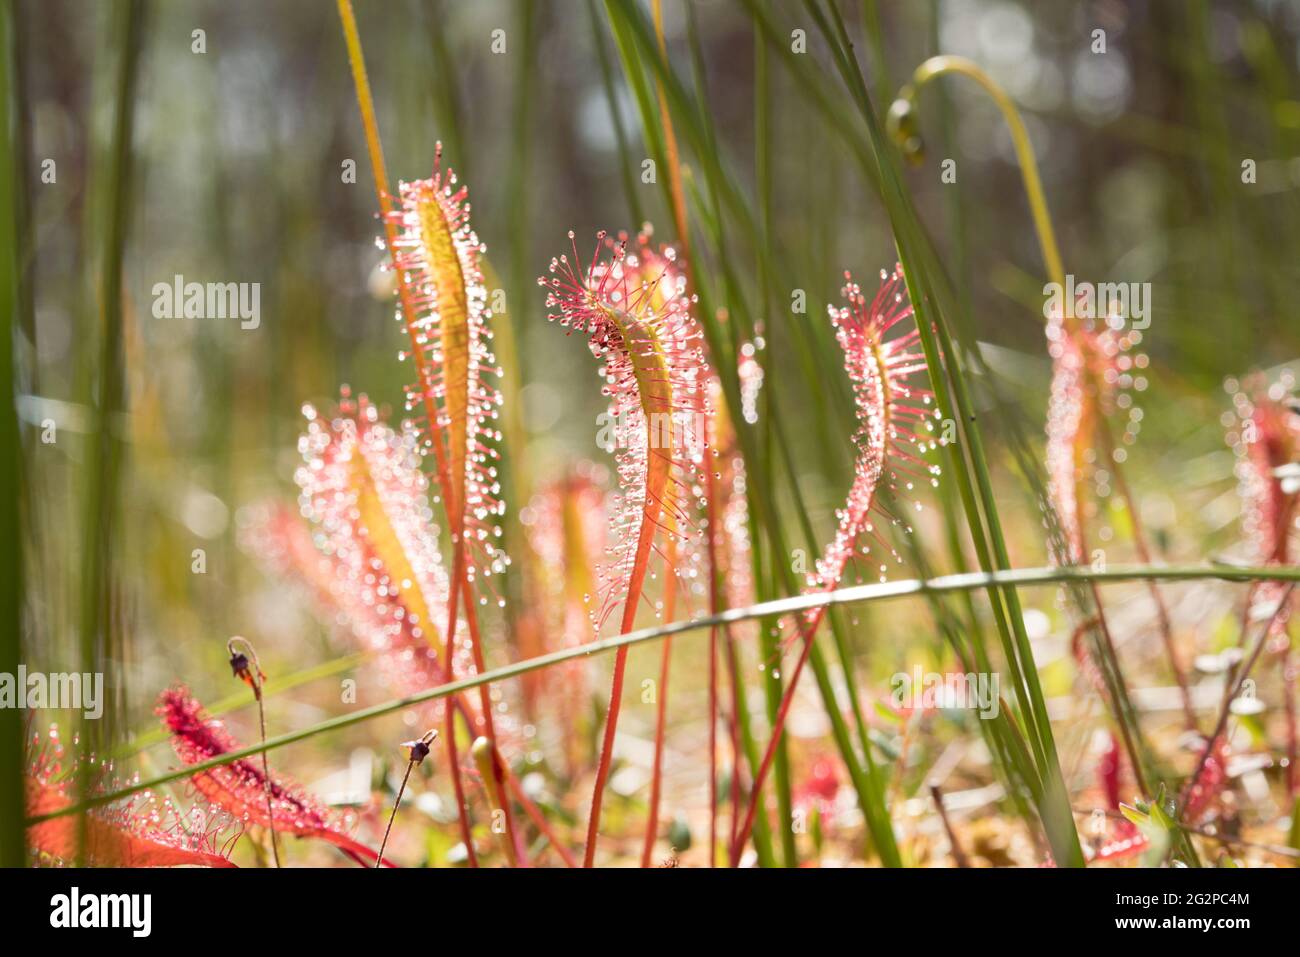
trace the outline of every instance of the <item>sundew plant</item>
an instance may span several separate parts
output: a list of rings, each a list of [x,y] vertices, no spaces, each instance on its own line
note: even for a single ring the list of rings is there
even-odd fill
[[[0,10],[4,334],[0,336],[0,615],[0,860],[6,867],[301,868],[1293,867],[1300,859],[1300,659],[1294,588],[1300,577],[1300,6],[1270,2],[1032,4],[1024,0],[625,0],[257,4],[13,0]]]

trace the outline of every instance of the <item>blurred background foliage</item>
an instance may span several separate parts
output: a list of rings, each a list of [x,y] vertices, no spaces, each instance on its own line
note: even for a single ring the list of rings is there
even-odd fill
[[[236,632],[254,638],[273,677],[338,657],[324,623],[238,549],[241,509],[268,496],[291,500],[302,402],[329,402],[341,382],[399,410],[409,372],[382,262],[371,177],[334,5],[310,0],[188,0],[141,7],[122,284],[121,403],[104,420],[122,444],[100,645],[115,692],[114,736],[151,727],[154,694],[179,676],[207,700],[230,693],[223,640]],[[1298,355],[1300,276],[1300,3],[1283,0],[1020,2],[1013,0],[868,1],[842,5],[880,116],[919,62],[938,51],[972,57],[1024,108],[1068,272],[1082,280],[1152,283],[1151,368],[1141,435],[1129,471],[1163,559],[1197,561],[1234,548],[1238,535],[1233,458],[1223,439],[1224,379]],[[361,0],[358,10],[391,177],[427,177],[437,140],[470,189],[474,225],[506,293],[518,388],[509,397],[527,446],[508,450],[509,489],[528,493],[577,458],[605,459],[594,437],[604,403],[588,351],[547,324],[537,277],[575,229],[581,249],[598,228],[635,230],[642,218],[673,235],[661,185],[641,182],[642,160],[651,154],[602,4],[583,2]],[[10,78],[18,89],[18,261],[30,284],[13,315],[26,499],[28,584],[22,660],[48,672],[79,666],[88,457],[104,375],[103,239],[115,189],[110,165],[124,49],[121,3],[13,0]],[[756,122],[770,136],[768,242],[782,273],[808,294],[806,315],[758,291],[754,236],[734,236],[726,264],[762,327],[782,344],[768,356],[797,483],[823,541],[849,478],[852,415],[824,317],[847,269],[867,278],[897,256],[879,200],[841,138],[774,55],[762,91],[756,88],[754,23],[744,4],[723,0],[668,1],[664,21],[673,69],[702,96],[718,153],[747,196],[758,196]],[[929,148],[906,178],[997,380],[981,402],[1004,401],[1038,441],[1049,373],[1041,322],[1043,271],[1009,138],[992,104],[974,85],[947,80],[921,93],[921,125]],[[179,273],[188,281],[261,283],[261,327],[243,331],[235,320],[154,319],[151,288]],[[852,633],[872,682],[932,653],[924,605],[892,604]],[[993,457],[1015,565],[1045,564],[1039,512],[995,439]],[[836,123],[861,124],[801,3],[767,4],[779,31],[807,30],[807,56],[844,112]],[[297,726],[338,710],[333,686],[273,700],[272,726]],[[1065,624],[1045,592],[1034,600],[1046,665],[1063,658]],[[680,721],[700,699],[699,644],[682,643]],[[930,510],[918,534],[942,554],[941,514]],[[688,193],[706,194],[699,157],[684,155]],[[387,734],[362,726],[343,740],[386,748]],[[656,651],[636,652],[632,674],[654,674]],[[508,631],[498,625],[494,661],[512,658]],[[711,276],[723,274],[714,244],[699,254]],[[511,548],[522,501],[509,494]],[[956,184],[941,182],[940,163],[956,159]],[[41,422],[54,420],[58,441],[42,443]],[[382,689],[361,689],[358,705],[383,700]],[[1106,54],[1090,50],[1097,28],[1106,31]],[[206,573],[193,574],[194,549],[205,550]],[[493,52],[493,31],[505,30],[505,52]],[[41,181],[45,161],[55,162],[56,181]],[[1002,409],[986,425],[998,436]]]

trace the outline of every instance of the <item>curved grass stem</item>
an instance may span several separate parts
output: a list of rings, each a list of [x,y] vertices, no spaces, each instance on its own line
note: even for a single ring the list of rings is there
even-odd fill
[[[1074,566],[1013,569],[859,585],[832,591],[773,600],[658,627],[638,630],[565,648],[441,685],[435,688],[328,719],[320,723],[148,779],[27,820],[27,826],[117,801],[127,796],[178,781],[210,769],[394,713],[433,700],[455,696],[465,690],[489,683],[496,683],[563,662],[613,651],[625,651],[632,646],[745,621],[801,613],[815,608],[993,588],[1053,585],[1074,582],[1111,583],[1152,579],[1172,581],[1217,580],[1246,583],[1256,580],[1300,582],[1300,566],[1237,566],[1220,564],[1145,567],[1115,565],[1101,572]],[[506,772],[517,799],[521,795]]]
[[[975,62],[963,57],[946,55],[928,58],[914,71],[911,82],[900,91],[899,99],[914,109],[916,95],[927,82],[944,75],[962,75],[978,83],[989,95],[1002,114],[1011,136],[1038,239],[1049,278],[1064,288],[1066,277],[1031,141],[1018,108],[1001,87]],[[891,121],[899,115],[891,109]]]

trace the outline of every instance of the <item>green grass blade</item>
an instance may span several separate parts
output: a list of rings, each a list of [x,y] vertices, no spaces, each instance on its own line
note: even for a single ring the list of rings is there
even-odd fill
[[[0,539],[8,543],[0,555],[0,673],[17,674],[20,661],[23,610],[24,540],[21,517],[23,490],[22,446],[17,417],[14,345],[22,298],[17,209],[25,183],[19,179],[18,111],[23,107],[17,98],[16,5],[8,3],[0,14],[0,50],[3,90],[0,99],[0,126],[5,138],[0,150],[0,223],[7,232],[0,244],[0,365],[0,456],[6,464],[0,472]],[[27,860],[21,810],[24,806],[24,731],[22,713],[15,707],[0,708],[0,845],[0,867],[23,867]]]
[[[1193,565],[1150,567],[1116,565],[1101,571],[1075,567],[1032,568],[945,576],[936,579],[899,581],[854,586],[830,592],[803,594],[584,643],[490,670],[414,694],[344,714],[204,762],[82,801],[54,813],[30,819],[28,824],[76,813],[225,764],[365,722],[485,684],[493,684],[560,663],[685,634],[707,634],[710,629],[749,620],[784,617],[820,608],[1006,586],[1028,587],[1085,582],[1106,583],[1149,580],[1188,581],[1214,579],[1231,582],[1274,581],[1300,582],[1300,566],[1265,566]]]

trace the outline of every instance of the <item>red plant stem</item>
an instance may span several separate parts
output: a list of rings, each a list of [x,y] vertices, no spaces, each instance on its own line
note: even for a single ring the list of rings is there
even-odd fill
[[[1119,729],[1136,783],[1144,796],[1151,796],[1152,792],[1147,787],[1142,764],[1136,745],[1122,711],[1118,692],[1120,687],[1127,688],[1109,626],[1099,587],[1095,581],[1090,583],[1090,589],[1096,612],[1095,618],[1096,626],[1108,656],[1110,668],[1104,667],[1100,669],[1103,682],[1110,693],[1113,717]],[[1088,554],[1088,543],[1081,519],[1079,525],[1079,542],[1081,556]],[[1106,678],[1112,671],[1117,687],[1112,688]],[[1079,484],[1076,480],[1076,501],[1080,494]]]
[[[708,738],[709,760],[709,781],[708,792],[709,814],[709,867],[716,867],[717,845],[717,655],[717,630],[714,626],[710,631],[708,650],[708,705],[709,727]]]
[[[1281,654],[1279,662],[1283,684],[1283,695],[1286,720],[1288,765],[1287,770],[1287,785],[1289,797],[1294,799],[1297,795],[1299,778],[1297,764],[1298,753],[1297,742],[1296,678],[1292,662],[1292,650],[1289,644]]]
[[[1185,787],[1180,805],[1180,816],[1187,801],[1194,791],[1208,760],[1224,730],[1231,712],[1230,707],[1232,700],[1237,696],[1267,643],[1269,636],[1289,602],[1297,584],[1293,582],[1288,587],[1276,609],[1266,625],[1249,657],[1232,672],[1226,685],[1223,699],[1215,727],[1202,752],[1197,765]]]
[[[616,653],[610,697],[602,743],[602,748],[598,763],[587,833],[583,867],[588,868],[593,866],[604,787],[609,773],[617,719],[619,712],[628,650],[627,646],[621,646]],[[624,628],[623,632],[630,631],[630,626]],[[629,593],[629,607],[632,600]]]
[[[445,712],[448,762],[452,772],[453,789],[457,806],[459,823],[463,842],[466,848],[468,864],[475,869],[479,866],[469,821],[467,803],[464,792],[463,783],[459,769],[458,752],[455,742],[455,710],[451,707],[446,707]],[[449,679],[452,672],[448,671]]]
[[[623,645],[616,652],[610,698],[597,771],[587,832],[583,867],[593,867],[604,791],[612,761],[612,753],[621,702],[629,646]],[[626,634],[633,629],[637,610],[644,584],[648,561],[639,554],[635,560],[626,598],[619,633]],[[644,520],[640,535],[649,533]]]
[[[662,780],[662,761],[665,732],[672,636],[667,636],[663,643],[659,681],[656,696],[657,705],[656,726],[649,810],[641,862],[643,868],[649,867],[657,832]],[[672,567],[672,556],[676,549],[670,545],[664,560],[665,577],[664,594],[664,624],[671,623],[675,617],[676,582]]]
[[[459,581],[465,607],[465,619],[470,632],[472,652],[476,671],[482,675],[486,670],[478,628],[477,616],[473,604],[473,594],[466,575],[463,535],[458,533],[455,544],[453,571],[459,575],[453,578],[452,593],[449,597],[448,614],[450,622],[449,628],[454,628],[457,613],[456,588],[455,582]],[[487,683],[479,685],[480,710],[484,733],[492,743],[492,773],[494,778],[496,794],[505,796],[503,764],[496,742],[490,688]],[[515,831],[510,801],[502,797],[506,838],[515,851],[517,859],[524,867],[529,866],[526,852]],[[450,668],[450,654],[447,662]]]
[[[506,764],[501,761],[500,768],[504,782],[515,799],[569,867],[577,867],[577,861],[556,834],[541,811],[525,792]],[[450,704],[461,715],[467,726],[473,728],[475,724],[470,711],[458,693],[450,696]]]
[[[424,403],[429,432],[438,467],[439,482],[444,491],[451,488],[430,373],[417,330],[418,312],[415,307],[405,272],[396,264],[397,227],[392,215],[393,205],[387,187],[388,179],[369,82],[351,0],[336,0],[342,25],[373,173],[388,251],[393,260],[393,270],[405,326],[412,344],[411,353]],[[469,836],[470,828],[452,730],[449,726],[447,745],[450,769],[456,793],[462,833],[465,837],[471,862],[476,864]],[[451,674],[451,653],[447,657],[447,674]],[[446,634],[449,643],[454,633],[454,628]]]
[[[563,860],[567,867],[578,868],[578,863],[576,859],[556,834],[540,810],[525,794],[521,785],[506,765],[502,763],[503,776],[510,791],[519,802],[526,814]]]
[[[1152,792],[1148,789],[1136,745],[1121,710],[1120,702],[1116,693],[1112,690],[1112,704],[1115,715],[1115,720],[1120,729],[1135,780],[1141,792],[1149,797]],[[1096,583],[1092,581],[1091,589],[1097,610],[1097,628],[1105,644],[1114,672],[1114,679],[1119,687],[1128,687],[1120,670],[1119,658],[1112,637],[1107,618],[1100,601],[1100,591]]]
[[[804,646],[782,698],[776,715],[768,745],[752,784],[750,797],[742,826],[732,844],[731,853],[731,867],[738,867],[741,851],[751,832],[759,802],[762,798],[762,789],[775,757],[788,712],[802,671],[811,652],[816,631],[828,606],[824,605],[816,609],[812,616],[800,630],[800,634],[804,641]]]
[[[951,853],[958,868],[970,868],[970,862],[962,847],[945,808],[941,789],[939,783],[931,783],[929,789],[950,844]]]
[[[717,854],[717,746],[716,735],[718,707],[717,698],[717,626],[710,627],[708,673],[708,717],[709,781],[708,792],[709,814],[709,867],[715,867]],[[707,503],[707,520],[706,539],[710,581],[709,598],[711,615],[717,615],[719,608],[719,574],[717,548],[717,519],[720,511],[717,496],[717,481],[712,445],[706,445],[704,457]],[[736,790],[735,771],[733,766],[732,791]]]
[[[732,748],[732,761],[730,791],[731,806],[730,813],[730,829],[728,847],[734,844],[740,824],[740,769],[742,754],[742,745],[740,729],[740,717],[741,709],[744,705],[735,644],[729,626],[724,626],[723,637],[732,695],[732,703],[730,721],[730,733]]]
[[[1185,669],[1181,662],[1174,642],[1171,622],[1167,606],[1159,588],[1153,579],[1148,579],[1146,585],[1156,606],[1162,642],[1180,692],[1186,726],[1190,730],[1197,730],[1196,718]],[[1148,565],[1153,563],[1137,506],[1119,461],[1115,459],[1114,453],[1116,448],[1109,424],[1103,416],[1098,416],[1098,426],[1116,484],[1125,503],[1131,523],[1134,546],[1142,563]]]

